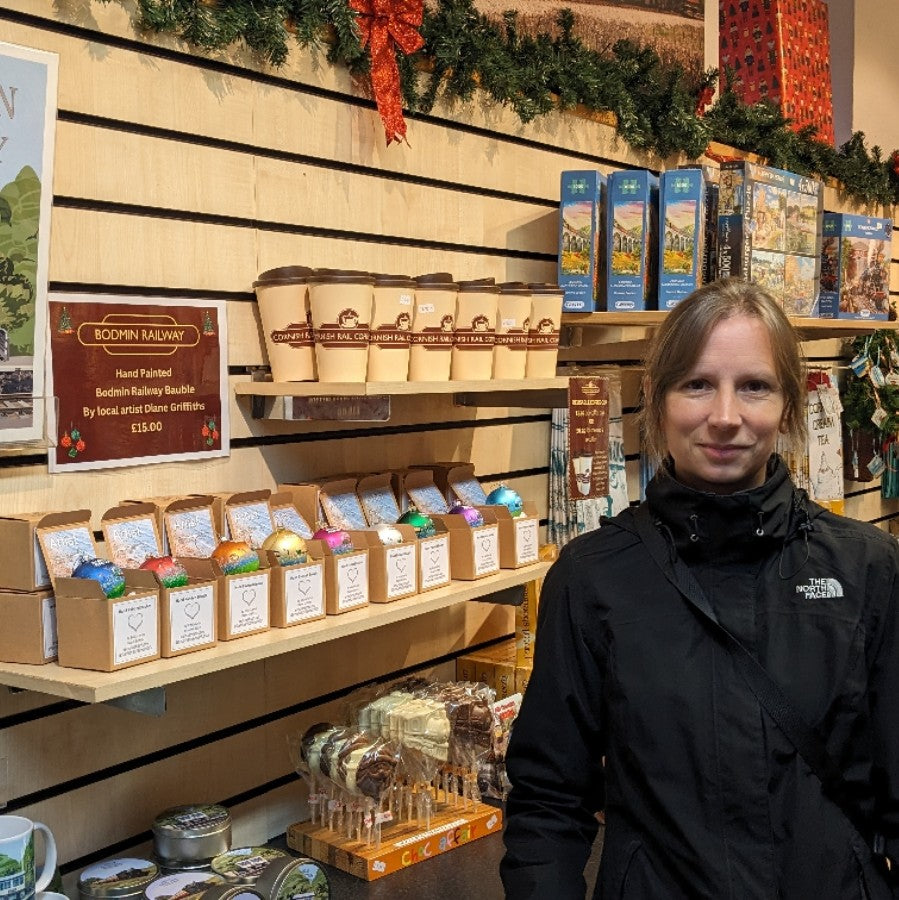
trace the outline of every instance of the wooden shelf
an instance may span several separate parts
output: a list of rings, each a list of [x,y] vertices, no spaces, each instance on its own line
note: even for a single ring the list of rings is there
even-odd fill
[[[601,328],[614,329],[614,340],[639,340],[645,331],[661,324],[668,312],[664,311],[636,311],[624,312],[564,313],[561,320],[562,326],[576,326],[593,329]],[[793,325],[799,332],[803,340],[817,340],[865,334],[882,329],[896,330],[899,326],[899,321],[803,318],[791,318]],[[622,337],[620,332],[625,328],[630,337]]]
[[[54,663],[39,665],[0,663],[0,684],[90,703],[104,702],[312,646],[419,616],[463,602],[489,596],[543,577],[550,566],[548,562],[539,562],[519,569],[507,570],[473,581],[454,581],[448,586],[389,603],[373,604],[339,615],[287,628],[274,628],[266,632],[221,643],[212,648],[169,659],[160,659],[110,673],[62,667]]]
[[[560,377],[546,378],[427,382],[406,381],[398,382],[360,382],[338,383],[312,382],[276,382],[262,381],[242,382],[235,385],[235,394],[268,397],[287,396],[304,397],[335,397],[339,396],[366,397],[375,396],[472,393],[488,393],[514,391],[536,391],[563,388],[567,387],[567,379]]]

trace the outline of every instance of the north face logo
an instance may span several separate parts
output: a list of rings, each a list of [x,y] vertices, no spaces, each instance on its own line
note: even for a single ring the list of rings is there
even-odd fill
[[[840,582],[833,578],[810,578],[807,584],[796,585],[796,594],[802,594],[807,599],[835,598],[844,596],[843,588]]]

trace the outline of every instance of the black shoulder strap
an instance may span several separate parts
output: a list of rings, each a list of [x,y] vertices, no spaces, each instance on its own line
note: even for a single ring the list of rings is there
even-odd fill
[[[870,829],[861,819],[859,811],[845,802],[844,780],[839,768],[829,754],[821,737],[802,718],[767,671],[748,649],[720,623],[703,590],[689,569],[676,553],[670,551],[644,502],[633,516],[639,536],[653,559],[667,579],[699,614],[722,645],[738,664],[755,696],[820,780],[828,796],[836,802],[861,834],[870,837]]]

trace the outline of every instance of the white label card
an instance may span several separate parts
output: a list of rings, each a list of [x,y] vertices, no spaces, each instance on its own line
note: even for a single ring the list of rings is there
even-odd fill
[[[321,617],[324,613],[324,589],[323,562],[284,569],[285,619],[290,624]]]
[[[348,609],[368,602],[368,554],[364,553],[351,556],[343,556],[336,559],[338,591],[338,608],[342,610]]]
[[[56,606],[55,597],[43,597],[42,604],[43,648],[43,654],[45,659],[52,659],[58,657],[58,645],[56,611]]]
[[[499,567],[498,540],[498,525],[481,526],[473,531],[472,537],[473,545],[474,571],[478,576],[497,571]]]
[[[269,577],[267,572],[241,576],[232,576],[225,579],[227,587],[230,618],[230,634],[234,635],[269,628]]]
[[[433,538],[429,538],[421,541],[419,557],[421,591],[448,584],[450,580],[449,545],[449,536],[444,534]]]
[[[537,518],[519,518],[514,521],[515,537],[515,547],[516,563],[521,564],[535,562],[538,558]]]
[[[433,303],[427,303],[423,304],[418,304],[418,312],[421,314],[429,314],[435,312],[435,307]]]
[[[386,548],[386,575],[387,579],[386,592],[388,599],[391,599],[415,593],[416,589],[416,548],[414,544]]]
[[[116,666],[139,660],[157,656],[159,652],[159,631],[158,594],[152,594],[133,599],[114,602],[112,614],[113,622],[113,662]]]
[[[39,541],[35,533],[34,542],[34,560],[35,582],[36,586],[45,586],[50,584],[50,576]]]
[[[170,647],[172,651],[179,651],[212,643],[215,639],[215,615],[214,586],[209,584],[172,589],[169,593],[169,615]]]

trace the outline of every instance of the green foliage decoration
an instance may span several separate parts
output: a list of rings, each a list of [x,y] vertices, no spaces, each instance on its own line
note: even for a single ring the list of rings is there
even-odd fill
[[[876,430],[883,435],[899,435],[899,387],[888,383],[876,388],[868,374],[858,375],[850,367],[847,371],[841,397],[844,425],[851,430]],[[886,375],[891,371],[899,373],[899,365],[892,361],[899,358],[895,332],[883,329],[854,339],[849,345],[852,358],[863,354]],[[887,414],[878,429],[871,420],[878,406]]]
[[[899,149],[885,158],[880,147],[867,148],[861,131],[838,149],[816,139],[811,127],[794,132],[776,105],[768,101],[745,105],[728,83],[714,104],[703,114],[703,93],[717,81],[718,72],[691,73],[675,62],[665,64],[655,50],[621,40],[601,52],[587,47],[576,35],[576,19],[569,8],[558,11],[552,33],[522,34],[515,12],[506,12],[499,23],[478,12],[473,0],[435,0],[425,6],[421,32],[426,44],[413,56],[398,55],[404,105],[411,112],[428,113],[439,99],[468,102],[479,91],[512,110],[526,123],[553,110],[581,107],[589,111],[615,113],[619,135],[633,148],[666,157],[679,152],[697,159],[711,140],[764,157],[770,165],[797,173],[836,179],[847,197],[862,203],[890,205],[899,202]],[[200,50],[213,51],[241,42],[275,67],[284,64],[293,40],[302,47],[326,51],[328,60],[360,76],[368,71],[370,59],[360,43],[355,14],[343,0],[138,0],[137,24],[141,29],[175,34]]]

